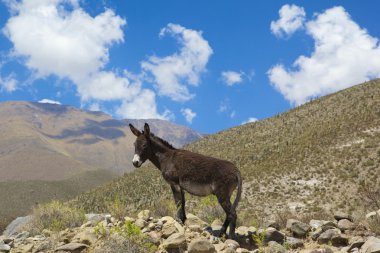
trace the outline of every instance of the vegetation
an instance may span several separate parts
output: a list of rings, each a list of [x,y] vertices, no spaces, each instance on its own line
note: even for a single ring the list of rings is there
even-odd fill
[[[32,234],[41,234],[44,229],[57,232],[64,230],[68,228],[72,228],[77,227],[81,225],[85,219],[85,215],[84,211],[79,209],[70,207],[58,201],[52,201],[48,203],[40,205],[33,209],[31,221],[27,225],[27,230]]]
[[[240,216],[246,216],[245,219],[257,220],[261,217],[273,216],[273,210],[291,210],[300,213],[312,213],[321,217],[339,209],[352,213],[365,204],[358,193],[360,182],[365,179],[370,189],[380,184],[380,112],[380,80],[378,79],[342,91],[305,104],[290,111],[268,119],[236,127],[208,136],[185,147],[189,150],[232,161],[241,169],[244,178],[243,195],[239,208]],[[152,210],[171,200],[170,188],[162,178],[158,170],[150,164],[104,186],[79,196],[72,204],[82,207],[87,211],[102,212],[110,211],[106,203],[114,200],[117,195],[126,206],[127,211],[132,213],[145,208]],[[216,215],[205,208],[209,203],[187,194],[187,209],[204,218],[208,215],[211,220]]]

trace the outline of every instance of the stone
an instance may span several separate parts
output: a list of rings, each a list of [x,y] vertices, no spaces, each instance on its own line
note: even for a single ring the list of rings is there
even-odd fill
[[[158,222],[162,222],[162,225],[169,222],[170,223],[174,222],[174,218],[173,218],[170,216],[165,216],[161,218],[161,220],[160,218]]]
[[[274,241],[270,241],[269,243],[268,241],[269,252],[272,253],[285,253],[286,251],[286,249],[280,244]]]
[[[225,242],[226,246],[231,249],[235,250],[240,247],[239,243],[236,241],[231,239],[227,239]]]
[[[20,233],[15,236],[15,240],[23,241],[24,240],[29,237],[30,233],[26,231],[24,231]]]
[[[289,246],[289,248],[294,249],[302,248],[304,245],[304,244],[303,240],[297,238],[291,237],[287,237],[285,241],[285,244]]]
[[[216,251],[215,247],[212,243],[205,239],[197,239],[193,241],[188,245],[188,253],[216,253]]]
[[[94,226],[98,224],[100,222],[104,220],[105,220],[106,215],[109,215],[107,214],[102,214],[88,213],[90,214],[85,214],[85,217],[87,221],[91,222],[92,226]]]
[[[363,244],[360,250],[360,253],[380,253],[380,239],[372,236],[370,237],[369,237],[367,241]]]
[[[306,236],[311,229],[311,226],[305,223],[298,221],[294,222],[293,222],[290,228],[290,230],[293,234],[296,237],[301,238],[306,237]]]
[[[326,247],[322,248],[309,250],[306,252],[311,253],[333,253],[334,251],[329,247]]]
[[[187,245],[185,235],[182,233],[175,233],[173,234],[165,240],[164,239],[163,243],[159,246],[168,251],[173,250],[185,250]]]
[[[148,233],[149,239],[149,241],[155,245],[159,245],[160,243],[161,236],[160,233],[159,233],[155,231],[152,231]]]
[[[245,226],[239,226],[236,230],[236,234],[239,235],[244,236],[248,236],[249,234],[249,228]]]
[[[341,219],[346,219],[352,222],[353,221],[352,216],[346,213],[339,211],[334,213],[334,218],[338,221],[343,220]]]
[[[17,252],[24,253],[31,253],[34,247],[34,245],[32,244],[25,244],[27,245],[23,245],[17,248]]]
[[[337,227],[342,231],[349,230],[353,230],[355,228],[354,223],[353,224],[350,220],[346,219],[342,219],[338,221],[338,223]]]
[[[312,219],[311,221],[310,219],[309,225],[311,226],[311,230],[313,231],[321,227],[326,221],[322,220],[316,220]]]
[[[280,226],[278,222],[274,220],[269,220],[265,222],[264,227],[271,227],[277,229],[275,230],[280,230]]]
[[[148,223],[144,220],[142,219],[138,219],[135,221],[135,225],[141,229],[144,228],[147,224]]]
[[[63,245],[55,249],[55,251],[67,251],[73,253],[79,253],[81,252],[88,247],[86,244],[78,243],[69,243],[64,245]]]
[[[319,228],[309,234],[312,240],[316,241],[323,232],[324,232],[320,226]]]
[[[0,252],[9,252],[11,249],[11,247],[7,244],[0,242]]]
[[[331,221],[325,221],[322,225],[321,227],[323,232],[325,232],[327,230],[337,228],[337,224]]]
[[[319,236],[317,240],[319,244],[326,244],[330,243],[334,246],[344,246],[348,245],[348,237],[345,235],[341,234],[340,230],[335,228],[336,229],[330,229],[324,232]]]
[[[298,220],[294,219],[288,219],[286,223],[286,229],[290,231],[293,224],[293,223],[298,222],[300,222]]]
[[[274,228],[272,228],[270,227],[261,232],[262,234],[264,231],[264,242],[267,243],[270,241],[274,241],[279,243],[281,244],[284,242],[285,236],[284,234]],[[257,232],[260,234],[260,230]]]
[[[73,238],[73,242],[82,243],[82,244],[91,245],[95,244],[98,239],[93,228],[85,228],[85,229],[76,234]]]
[[[31,221],[32,217],[30,214],[29,216],[19,217],[18,217],[11,222],[6,228],[3,233],[3,235],[8,236],[13,236],[21,232],[22,232],[24,226],[30,221]]]
[[[226,247],[227,247],[225,243],[219,242],[221,243],[214,244],[214,246],[217,252],[220,252],[226,249]]]
[[[143,220],[148,221],[150,217],[150,211],[148,210],[144,210],[138,213],[138,219],[142,219]]]
[[[185,231],[184,227],[178,222],[176,221],[174,221],[174,225],[178,232],[180,233],[184,233]]]
[[[375,218],[380,218],[380,208],[379,210],[371,212],[366,214],[366,219],[368,220],[377,219]]]
[[[203,228],[207,226],[207,223],[206,222],[202,220],[198,217],[190,213],[189,212],[186,216],[186,218],[185,225],[189,226],[194,225],[198,225],[202,228]]]
[[[220,219],[216,219],[210,224],[212,225],[210,225],[213,231],[217,231],[222,229],[221,228],[223,224],[223,223]]]
[[[238,250],[237,248],[235,252],[238,253],[249,253],[250,251],[244,248],[238,248]]]
[[[358,249],[362,247],[362,246],[365,242],[364,238],[360,236],[355,236],[349,239],[349,245],[350,245],[347,251],[351,251],[355,248],[359,248]]]
[[[125,216],[124,219],[125,223],[126,222],[134,223],[135,221],[135,219],[131,217]]]
[[[189,225],[188,227],[190,231],[195,232],[201,233],[203,231],[201,227],[198,225]]]
[[[162,232],[162,236],[163,238],[167,238],[171,236],[173,234],[178,232],[178,230],[176,226],[175,227],[175,223],[174,218],[173,220],[169,222],[169,221],[164,223],[161,232]]]

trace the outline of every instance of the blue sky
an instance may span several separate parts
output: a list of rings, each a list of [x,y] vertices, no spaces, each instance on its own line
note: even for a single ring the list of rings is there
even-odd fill
[[[374,1],[180,1],[46,0],[26,0],[20,1],[4,0],[0,4],[0,101],[18,100],[37,101],[53,101],[89,110],[101,110],[117,118],[161,118],[185,125],[203,133],[212,133],[250,121],[265,119],[313,99],[376,77],[380,77],[380,30],[378,14],[380,10],[380,2]]]

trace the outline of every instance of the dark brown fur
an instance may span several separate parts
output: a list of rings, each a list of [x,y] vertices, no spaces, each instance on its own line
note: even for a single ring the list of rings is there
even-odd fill
[[[134,167],[139,167],[148,159],[160,170],[165,180],[170,184],[178,210],[177,216],[183,223],[186,220],[184,190],[196,196],[206,196],[213,193],[217,198],[220,204],[226,213],[226,218],[219,235],[225,234],[228,226],[230,226],[229,236],[234,237],[237,216],[236,213],[236,208],[241,197],[242,183],[240,172],[235,165],[227,161],[210,157],[184,150],[176,149],[167,142],[157,137],[150,133],[149,125],[145,124],[143,133],[138,130],[130,124],[131,131],[137,136],[135,144],[135,156],[133,160]],[[231,204],[230,197],[237,186],[238,188],[237,195],[233,204]]]

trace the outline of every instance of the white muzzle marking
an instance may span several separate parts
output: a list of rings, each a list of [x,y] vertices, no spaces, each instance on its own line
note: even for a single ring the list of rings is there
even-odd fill
[[[140,156],[136,154],[135,154],[132,161],[133,163],[134,164],[138,164],[136,165],[141,166],[142,162],[141,163]]]

